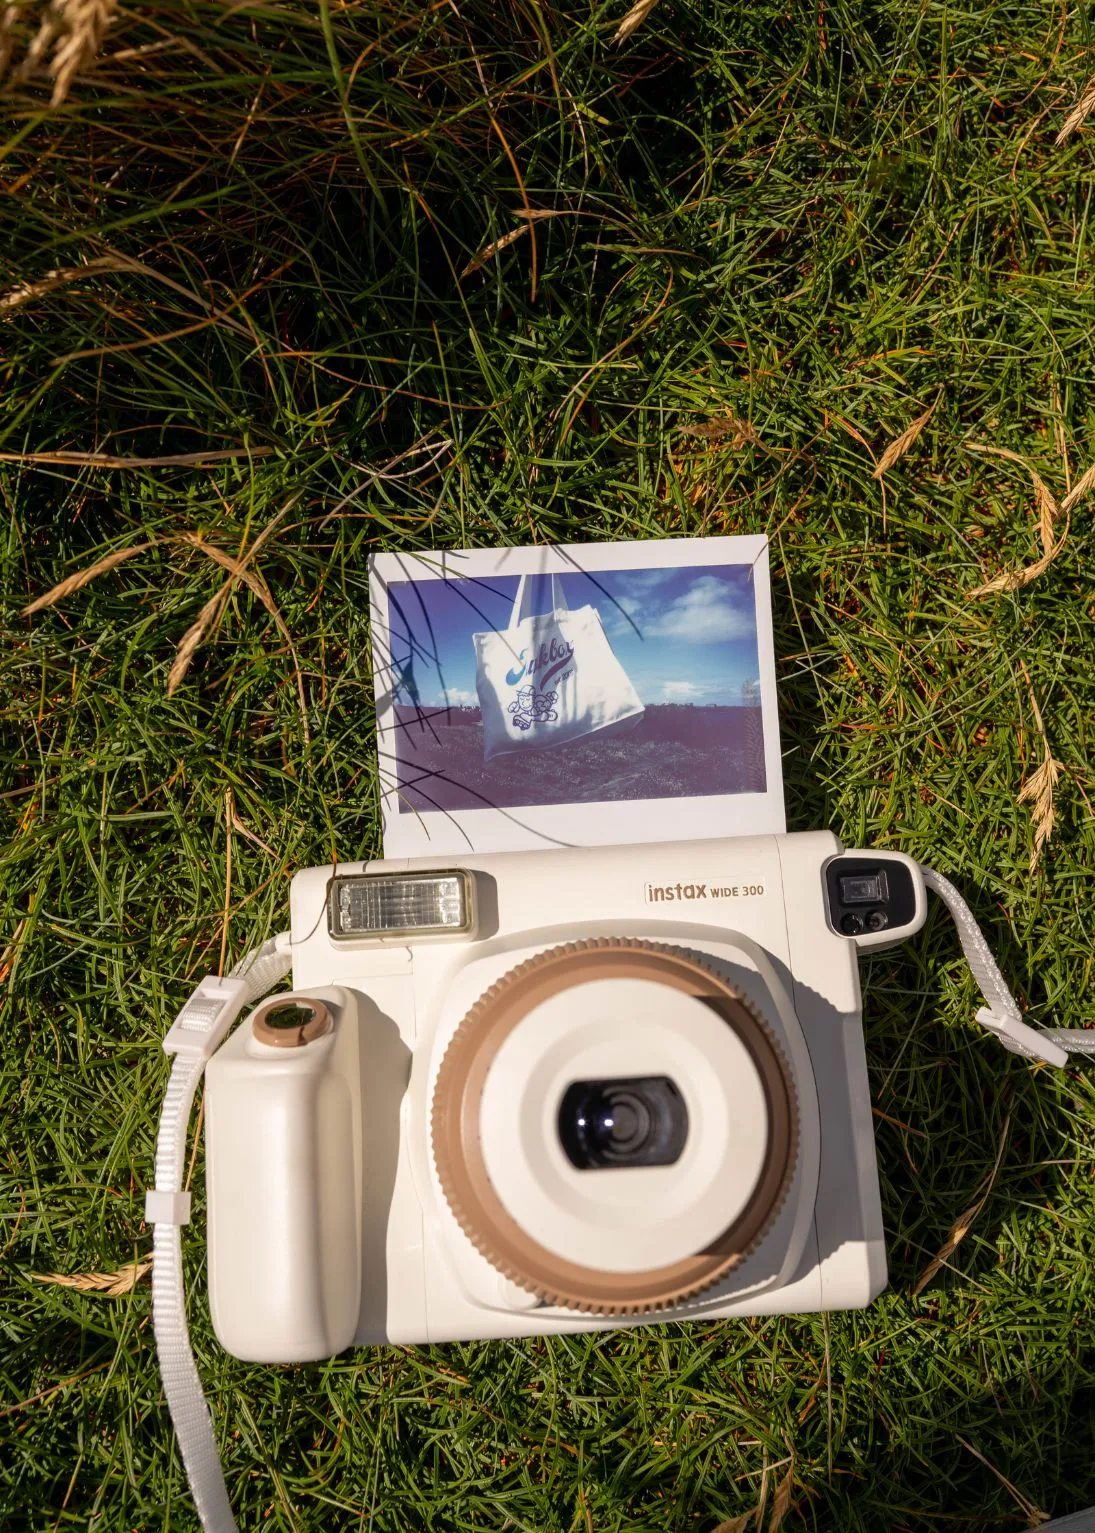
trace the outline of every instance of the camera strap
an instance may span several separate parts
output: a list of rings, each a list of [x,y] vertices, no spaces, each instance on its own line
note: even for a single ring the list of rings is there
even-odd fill
[[[1095,1032],[1081,1029],[1037,1029],[1023,1022],[1020,1011],[969,906],[954,885],[941,875],[928,868],[920,866],[924,882],[945,904],[955,924],[966,960],[987,1004],[975,1013],[977,1022],[996,1035],[1009,1051],[1062,1068],[1067,1064],[1069,1053],[1095,1056]]]
[[[155,1187],[146,1193],[145,1218],[153,1227],[152,1316],[164,1391],[196,1508],[205,1533],[237,1533],[212,1424],[191,1347],[186,1317],[180,1228],[190,1220],[190,1194],[183,1187],[187,1133],[194,1095],[208,1060],[243,1010],[289,974],[292,965],[289,933],[281,933],[245,956],[226,978],[210,974],[200,982],[176,1018],[163,1043],[164,1051],[174,1057],[160,1119],[157,1143]]]

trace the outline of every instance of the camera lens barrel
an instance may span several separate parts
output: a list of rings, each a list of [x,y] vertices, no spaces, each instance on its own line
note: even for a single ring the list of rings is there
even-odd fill
[[[431,1148],[440,1188],[465,1235],[498,1271],[546,1303],[598,1314],[640,1313],[670,1307],[707,1289],[738,1267],[770,1230],[790,1190],[798,1157],[799,1111],[793,1071],[772,1027],[745,993],[690,953],[662,944],[629,939],[596,939],[554,947],[518,965],[488,989],[459,1025],[440,1064],[432,1089]]]

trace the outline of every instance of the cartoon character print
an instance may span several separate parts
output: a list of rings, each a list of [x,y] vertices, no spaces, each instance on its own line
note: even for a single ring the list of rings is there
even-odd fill
[[[525,686],[518,690],[515,700],[508,705],[508,711],[512,717],[513,727],[526,732],[538,723],[549,723],[558,720],[558,714],[554,706],[557,700],[557,692],[551,691],[536,695],[533,686]]]

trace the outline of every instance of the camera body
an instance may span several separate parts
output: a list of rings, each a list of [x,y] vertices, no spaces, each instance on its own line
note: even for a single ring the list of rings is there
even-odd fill
[[[815,833],[582,849],[342,865],[298,872],[290,891],[294,992],[275,997],[243,1021],[208,1063],[206,1095],[209,1296],[215,1330],[226,1350],[248,1361],[289,1362],[326,1358],[352,1344],[438,1342],[606,1329],[639,1323],[863,1307],[886,1286],[886,1264],[861,1017],[858,951],[901,942],[923,925],[926,893],[918,865],[898,853],[845,852],[833,834]]]

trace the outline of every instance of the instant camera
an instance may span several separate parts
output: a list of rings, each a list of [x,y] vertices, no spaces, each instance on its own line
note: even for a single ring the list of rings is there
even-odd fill
[[[840,1309],[866,1305],[886,1284],[886,1265],[861,1016],[858,953],[908,939],[925,920],[925,884],[919,865],[900,853],[845,852],[831,833],[468,857],[464,861],[351,864],[299,872],[291,888],[293,992],[274,996],[253,1012],[209,1061],[206,1104],[209,1294],[216,1335],[231,1354],[268,1363],[320,1359],[367,1341],[413,1343],[551,1334],[673,1320]]]

